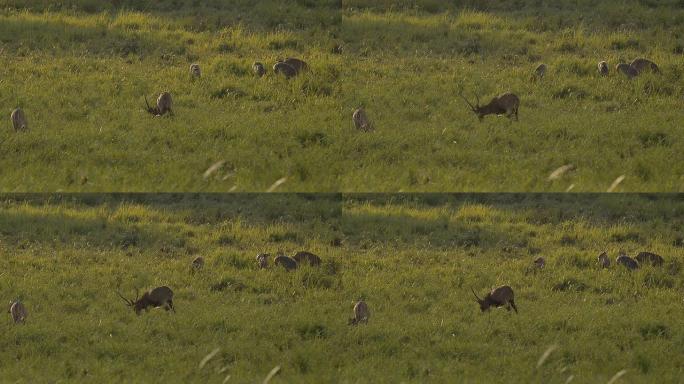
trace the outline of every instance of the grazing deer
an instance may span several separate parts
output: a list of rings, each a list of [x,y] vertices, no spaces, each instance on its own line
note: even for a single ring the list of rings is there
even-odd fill
[[[24,130],[28,128],[28,124],[24,113],[22,109],[20,108],[15,108],[11,113],[11,120],[15,131],[20,130]]]
[[[274,72],[277,73],[281,73],[288,79],[293,77],[297,75],[297,70],[293,67],[290,65],[283,62],[277,62],[273,67]]]
[[[664,262],[664,259],[660,256],[656,254],[649,252],[641,252],[636,256],[636,260],[641,264],[645,264],[648,263],[652,265],[653,266],[662,266]]]
[[[201,73],[200,66],[197,64],[191,64],[190,69],[190,73],[192,77],[197,78],[201,77]]]
[[[293,258],[298,264],[307,263],[311,266],[320,266],[321,262],[321,258],[316,255],[312,253],[305,251],[301,251],[296,253],[293,257]]]
[[[610,260],[606,252],[602,252],[598,257],[597,259],[599,264],[602,268],[609,268],[610,266]]]
[[[270,257],[270,254],[267,254],[261,253],[256,256],[256,258],[258,266],[260,269],[264,269],[268,267],[268,257]]]
[[[204,258],[201,256],[197,256],[192,262],[192,266],[193,270],[199,270],[203,268],[204,264]]]
[[[476,95],[477,102],[475,107],[462,95],[460,95],[466,102],[477,116],[480,121],[483,121],[484,116],[491,114],[499,115],[504,114],[510,118],[514,116],[516,121],[518,121],[518,112],[520,101],[517,95],[510,93],[504,93],[492,99],[487,105],[481,106],[479,104],[479,97]]]
[[[136,291],[136,300],[130,300],[123,297],[117,290],[117,294],[126,302],[128,306],[132,307],[137,315],[140,315],[142,310],[148,311],[150,307],[157,308],[162,307],[167,311],[170,309],[175,312],[173,305],[173,292],[168,286],[160,286],[144,293],[142,297],[138,298],[139,291]]]
[[[355,304],[353,309],[354,313],[354,317],[349,319],[348,325],[357,325],[361,323],[367,323],[370,317],[370,311],[365,301],[361,300]]]
[[[545,267],[545,259],[542,257],[540,257],[536,259],[535,258],[534,263],[535,267],[541,269]]]
[[[295,69],[297,73],[298,74],[304,71],[308,70],[309,66],[306,62],[300,59],[288,57],[284,60],[280,61],[283,62],[289,65]]]
[[[298,265],[296,261],[293,259],[289,257],[282,254],[278,254],[274,259],[274,265],[279,265],[284,267],[287,271],[291,271],[292,270],[297,269]]]
[[[535,69],[533,74],[532,79],[535,80],[537,79],[542,80],[546,73],[548,68],[546,64],[543,63],[538,65]]]
[[[174,114],[172,110],[172,98],[171,94],[167,92],[163,92],[158,96],[156,107],[150,107],[146,97],[145,98],[146,103],[147,107],[147,112],[148,112],[156,116],[161,116],[167,113],[167,112],[172,115]]]
[[[368,131],[374,130],[368,118],[364,109],[359,108],[354,111],[352,119],[357,130]]]
[[[598,71],[601,76],[608,76],[609,72],[609,67],[606,61],[600,61],[598,64]]]
[[[256,77],[262,77],[265,75],[266,71],[264,65],[260,62],[255,62],[254,64],[253,62],[252,68],[253,72],[258,76]]]
[[[477,300],[480,306],[482,312],[487,311],[491,306],[498,307],[505,306],[508,311],[510,311],[511,307],[518,313],[517,308],[514,302],[514,294],[512,288],[509,286],[501,286],[494,289],[486,295],[484,299],[480,299],[477,295],[471,287],[471,289]]]
[[[630,67],[632,68],[639,74],[645,70],[650,69],[654,73],[660,73],[659,67],[655,63],[650,60],[643,58],[636,58],[630,63]]]
[[[25,307],[21,302],[17,300],[18,301],[11,301],[8,311],[10,314],[15,324],[24,323],[27,316],[27,311]]]
[[[639,267],[639,263],[635,260],[624,254],[620,254],[616,259],[616,263],[624,265],[627,268],[631,270],[638,269]]]
[[[628,64],[624,63],[620,63],[616,65],[616,71],[621,72],[625,75],[630,79],[634,78],[634,77],[638,76],[639,72]]]

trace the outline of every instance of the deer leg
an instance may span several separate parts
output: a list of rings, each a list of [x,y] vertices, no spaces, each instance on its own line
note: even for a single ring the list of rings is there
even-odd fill
[[[173,304],[172,300],[169,300],[168,303],[168,308],[170,308],[174,313],[176,312],[174,306],[173,308]]]
[[[516,314],[518,313],[517,306],[516,308],[515,304],[513,300],[510,300],[509,302],[513,309],[515,310]]]

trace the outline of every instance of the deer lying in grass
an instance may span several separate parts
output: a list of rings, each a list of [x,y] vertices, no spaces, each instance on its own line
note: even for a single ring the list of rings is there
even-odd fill
[[[649,252],[641,252],[636,256],[636,260],[641,264],[645,264],[647,263],[652,265],[653,266],[662,266],[664,262],[664,259],[660,256],[656,254]]]
[[[364,131],[370,131],[373,129],[364,109],[359,108],[354,111],[352,118],[354,124],[356,129]]]
[[[146,97],[145,98],[146,103],[147,107],[147,112],[148,112],[156,116],[161,116],[167,113],[173,116],[172,105],[172,98],[171,94],[167,92],[162,92],[159,96],[156,103],[156,107],[150,107]]]
[[[363,323],[367,323],[370,317],[370,311],[365,301],[361,300],[356,303],[353,310],[354,312],[354,317],[349,319],[348,325],[357,325]]]
[[[298,265],[296,261],[293,259],[289,257],[282,254],[278,254],[274,259],[274,265],[279,265],[283,267],[288,271],[292,270],[297,269]]]
[[[197,78],[201,77],[201,70],[199,65],[197,64],[191,64],[190,69],[190,73],[192,77]]]
[[[512,307],[516,313],[518,312],[514,302],[514,294],[512,288],[509,286],[501,286],[494,289],[486,295],[484,299],[480,299],[471,287],[471,290],[476,298],[482,312],[487,311],[491,306],[498,307],[505,306],[509,312]]]
[[[270,256],[270,254],[261,253],[256,255],[257,264],[260,269],[264,269],[268,267],[268,259]]]
[[[600,61],[598,64],[598,71],[601,76],[608,76],[609,72],[609,67],[606,61]]]
[[[11,301],[8,311],[10,314],[15,324],[24,323],[27,316],[27,311],[24,305],[19,301]]]
[[[460,95],[466,102],[477,116],[480,121],[483,121],[484,116],[492,114],[501,115],[505,115],[510,118],[515,116],[515,120],[518,121],[518,112],[520,101],[517,95],[510,93],[505,93],[493,98],[489,103],[483,106],[478,105],[480,104],[479,97],[476,95],[477,102],[475,107],[462,95]]]
[[[117,294],[125,301],[128,306],[132,307],[136,314],[139,316],[142,310],[148,311],[150,307],[156,308],[163,307],[166,311],[171,310],[175,311],[173,304],[173,292],[168,286],[160,286],[144,293],[142,297],[138,298],[139,291],[136,291],[136,300],[130,300],[123,297],[117,290]]]
[[[283,62],[277,62],[273,67],[274,73],[278,74],[281,73],[284,75],[286,79],[292,78],[298,74],[297,70],[295,68],[288,64]]]
[[[636,58],[630,63],[630,67],[634,69],[638,75],[646,70],[650,70],[654,73],[660,73],[659,67],[655,63],[650,60],[643,58]]]
[[[610,260],[606,252],[602,252],[598,257],[597,259],[599,264],[602,268],[609,268],[610,266]]]
[[[266,71],[264,65],[260,62],[255,62],[254,64],[253,62],[252,69],[253,71],[257,77],[262,77],[265,75]]]
[[[639,268],[639,263],[635,260],[624,254],[620,254],[616,259],[616,263],[624,265],[627,269],[634,270]]]
[[[320,266],[321,262],[321,258],[316,255],[312,253],[305,251],[301,251],[296,253],[293,257],[294,260],[299,264],[307,263],[311,266]]]
[[[15,131],[20,130],[24,130],[28,128],[27,120],[23,111],[21,108],[15,108],[11,113],[11,120]]]

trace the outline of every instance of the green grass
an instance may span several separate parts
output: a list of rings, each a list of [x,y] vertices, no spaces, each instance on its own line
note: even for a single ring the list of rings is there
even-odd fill
[[[563,383],[572,375],[575,383],[607,382],[617,371],[628,369],[621,383],[681,382],[684,326],[681,321],[683,280],[682,265],[684,202],[680,196],[629,195],[615,196],[515,195],[330,195],[28,195],[4,196],[0,204],[0,298],[21,298],[30,312],[27,323],[16,327],[5,317],[0,346],[4,382],[223,382],[260,382],[275,365],[283,369],[273,382],[530,382]],[[176,315],[155,309],[138,317],[113,293],[118,287],[128,296],[138,287],[144,289],[164,284],[174,288]],[[320,255],[325,263],[320,269],[304,268],[290,274],[282,270],[256,270],[254,256],[259,252],[293,252],[304,248]],[[620,266],[600,271],[594,258],[605,249],[613,260],[618,251],[650,250],[665,256],[665,266],[630,272]],[[499,284],[510,284],[515,291],[519,315],[502,310],[481,314],[469,288],[481,294]],[[372,312],[368,326],[347,326],[354,300],[365,298]],[[206,257],[206,269],[191,275],[188,264],[197,254]],[[542,255],[548,261],[545,270],[533,270],[531,261]],[[538,369],[537,360],[552,345],[558,346]],[[217,347],[220,351],[200,369],[198,364]]]
[[[0,0],[0,109],[6,114],[19,105],[25,110],[31,130],[16,134],[8,125],[0,131],[0,191],[266,191],[277,179],[288,178],[279,191],[563,191],[572,185],[574,191],[605,191],[620,174],[626,176],[618,191],[684,191],[684,145],[681,139],[682,99],[684,12],[680,1],[627,0],[620,3],[577,1],[467,1],[463,2],[335,0],[325,1],[208,1],[116,1],[114,6],[100,1]],[[522,98],[519,124],[491,116],[480,124],[457,94],[485,99],[505,91],[514,91]],[[601,79],[594,70],[598,60],[608,60],[611,66],[643,55],[657,61],[663,73],[629,81],[616,74]],[[257,80],[249,70],[256,59],[270,67],[277,58],[290,55],[304,58],[313,67],[310,74],[288,81],[271,75]],[[144,95],[151,99],[164,89],[174,94],[176,117],[154,118],[143,111]],[[377,130],[371,134],[355,132],[350,119],[353,109],[364,105]],[[551,68],[544,82],[530,82],[532,69],[542,61]],[[569,162],[577,167],[558,181],[546,181],[552,171]],[[203,66],[203,79],[191,82],[187,70],[193,61]],[[226,165],[206,180],[202,173],[219,160]]]

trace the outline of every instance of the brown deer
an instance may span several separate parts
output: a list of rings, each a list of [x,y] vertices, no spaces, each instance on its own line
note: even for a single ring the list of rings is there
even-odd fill
[[[297,262],[293,259],[289,257],[282,254],[278,254],[274,259],[274,265],[279,265],[283,267],[288,271],[295,270],[298,266]]]
[[[25,307],[21,302],[17,300],[18,301],[11,301],[8,311],[10,314],[15,324],[24,323],[27,316],[27,311]]]
[[[482,312],[487,311],[491,306],[498,307],[505,306],[509,312],[512,307],[517,314],[518,312],[514,302],[514,294],[512,288],[509,286],[501,286],[494,289],[486,295],[484,299],[480,299],[477,295],[471,287],[471,289],[477,300],[480,306]]]
[[[309,69],[309,68],[308,64],[304,61],[300,59],[288,57],[284,60],[281,61],[289,65],[295,69],[297,73],[298,74]]]
[[[373,129],[364,109],[363,108],[359,108],[354,111],[352,118],[356,129],[364,131],[370,131]]]
[[[363,323],[367,323],[370,317],[370,311],[365,301],[361,300],[355,304],[353,309],[354,313],[354,317],[349,319],[348,325],[357,325]]]
[[[536,259],[535,258],[534,263],[535,267],[541,269],[545,267],[545,259],[542,257],[540,257]]]
[[[192,77],[197,78],[201,77],[201,70],[199,65],[197,64],[191,64],[190,69],[190,73]]]
[[[659,255],[649,252],[641,252],[636,256],[636,260],[641,264],[645,264],[647,263],[652,265],[653,266],[662,266],[664,262],[664,259]]]
[[[655,63],[650,60],[643,58],[636,58],[630,63],[630,67],[632,68],[639,74],[646,70],[650,70],[654,73],[660,73],[659,67]]]
[[[261,253],[256,256],[257,264],[260,269],[264,269],[268,267],[268,257],[270,257],[270,254]]]
[[[252,69],[253,71],[257,77],[262,77],[265,75],[266,71],[264,65],[260,62],[255,62],[254,64],[253,62]]]
[[[321,262],[321,261],[320,257],[312,253],[305,251],[301,251],[296,253],[293,257],[293,258],[298,264],[307,263],[311,266],[320,266]]]
[[[600,61],[598,64],[598,71],[601,76],[608,76],[609,72],[609,67],[606,61]]]
[[[598,257],[597,259],[599,264],[602,268],[609,268],[610,266],[610,260],[606,252],[602,252]]]
[[[621,72],[625,75],[630,79],[634,78],[634,77],[638,76],[639,72],[628,64],[624,63],[620,63],[616,65],[616,71]]]
[[[24,130],[28,128],[28,124],[24,113],[22,109],[20,108],[15,108],[11,113],[11,120],[15,131],[20,130]]]
[[[273,69],[276,74],[281,73],[288,79],[293,77],[297,75],[298,74],[296,69],[290,65],[286,63],[282,62],[277,62],[273,67]]]
[[[173,292],[168,286],[160,286],[144,293],[142,297],[138,298],[139,291],[136,291],[136,300],[131,300],[127,299],[117,291],[116,293],[126,302],[128,306],[132,307],[137,315],[140,315],[142,310],[148,311],[150,307],[156,308],[163,307],[166,311],[171,310],[175,311],[173,304]]]
[[[192,262],[192,267],[193,271],[196,271],[202,269],[204,265],[204,258],[201,256],[197,256]]]
[[[156,107],[150,107],[146,97],[145,98],[146,103],[147,107],[147,112],[148,112],[156,116],[161,116],[167,113],[174,115],[172,108],[172,98],[171,94],[167,92],[163,92],[158,96]]]
[[[520,101],[517,95],[510,93],[505,93],[493,98],[489,103],[483,106],[478,105],[480,104],[479,97],[476,95],[477,102],[475,107],[462,95],[460,95],[466,102],[477,116],[480,121],[483,121],[484,116],[491,114],[501,115],[503,114],[510,118],[515,116],[515,120],[518,121],[518,112]]]
[[[545,75],[547,71],[548,67],[546,64],[542,63],[537,66],[534,71],[532,78],[532,80],[538,80],[536,79],[542,80]]]
[[[627,269],[634,270],[639,268],[639,264],[637,261],[622,253],[616,258],[616,263],[624,265]]]

